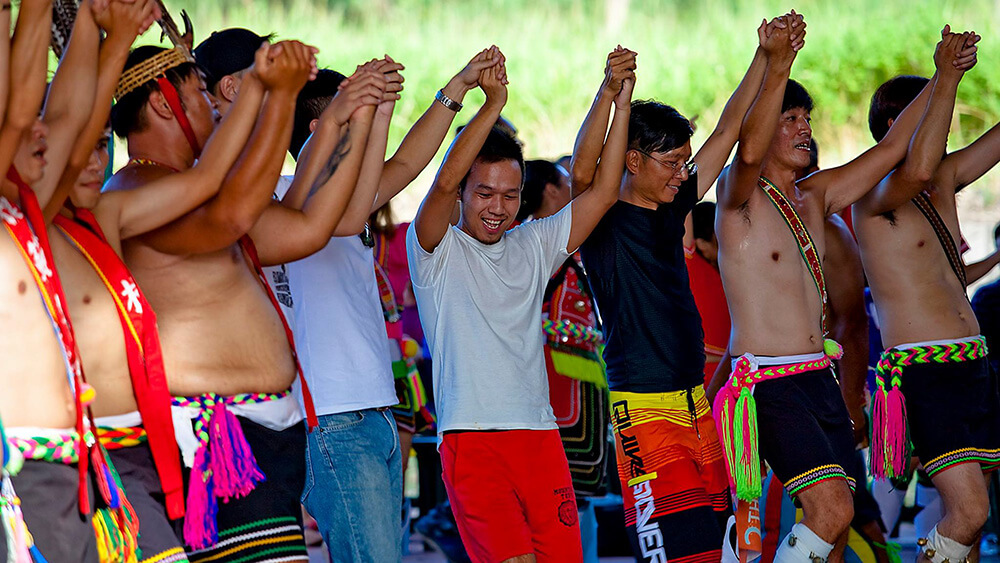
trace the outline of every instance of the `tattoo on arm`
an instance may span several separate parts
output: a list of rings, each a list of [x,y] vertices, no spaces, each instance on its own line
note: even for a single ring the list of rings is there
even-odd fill
[[[350,131],[346,131],[342,136],[314,183],[309,192],[307,199],[313,196],[332,176],[338,167],[340,163],[349,151],[349,146]]]

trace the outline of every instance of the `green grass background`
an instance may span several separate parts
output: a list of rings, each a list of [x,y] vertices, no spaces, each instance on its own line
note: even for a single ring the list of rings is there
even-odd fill
[[[395,111],[390,133],[390,153],[443,84],[474,54],[491,43],[499,45],[507,57],[510,94],[505,114],[518,128],[529,157],[554,157],[570,152],[577,129],[602,78],[606,53],[619,43],[639,52],[636,98],[656,98],[697,119],[696,144],[709,134],[727,98],[742,76],[757,44],[755,28],[763,17],[778,15],[793,7],[804,14],[809,27],[805,46],[796,61],[791,75],[809,88],[817,105],[813,113],[814,135],[821,147],[821,166],[844,163],[872,144],[866,120],[869,97],[881,82],[899,73],[929,75],[933,72],[932,53],[944,22],[959,30],[974,29],[982,35],[978,66],[968,73],[960,87],[949,148],[965,146],[1000,118],[1000,0],[855,0],[783,2],[764,0],[492,0],[486,1],[428,0],[166,0],[176,19],[185,8],[195,22],[196,42],[218,28],[241,26],[282,39],[298,39],[320,47],[319,64],[348,73],[360,62],[387,53],[405,65],[405,92]],[[1000,205],[1000,174],[994,172],[965,195],[974,209],[993,210]],[[400,199],[400,216],[409,216],[427,187],[443,152]],[[479,91],[471,92],[455,124],[466,122],[484,98]],[[153,29],[141,41],[157,42],[158,30]]]

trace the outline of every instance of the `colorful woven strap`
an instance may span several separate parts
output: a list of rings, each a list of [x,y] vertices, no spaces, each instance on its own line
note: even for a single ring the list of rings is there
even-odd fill
[[[827,311],[828,299],[821,257],[805,224],[793,206],[779,189],[778,190],[770,180],[762,176],[758,179],[758,185],[765,193],[784,219],[796,242],[803,260],[813,280],[821,301],[821,326],[824,338],[828,332],[827,319]]]
[[[98,437],[102,445],[108,450],[116,450],[130,447],[134,447],[147,442],[147,433],[143,427],[98,427]]]
[[[253,490],[258,482],[263,481],[265,477],[258,466],[238,420],[227,407],[238,405],[262,403],[282,398],[288,395],[290,391],[274,394],[250,393],[226,397],[211,393],[192,398],[174,397],[174,406],[197,408],[199,412],[194,421],[194,433],[199,442],[191,472],[183,530],[185,542],[194,549],[204,549],[218,542],[218,531],[215,517],[219,498],[224,501],[245,496]]]
[[[70,465],[79,463],[79,451],[77,447],[79,436],[75,431],[62,435],[43,437],[8,437],[9,443],[20,451],[25,459]],[[88,433],[88,441],[93,437]]]
[[[968,285],[965,267],[961,254],[947,226],[934,206],[926,192],[920,192],[912,201],[925,217],[933,229],[954,273],[964,289]]]
[[[936,363],[941,364],[961,362],[985,358],[988,352],[985,337],[979,336],[968,341],[912,347],[902,349],[892,348],[884,351],[876,367],[876,388],[873,394],[871,410],[872,430],[870,463],[872,475],[879,480],[899,478],[905,475],[909,465],[910,449],[905,401],[901,388],[903,368],[914,365]]]
[[[555,321],[548,319],[544,319],[542,323],[542,330],[547,336],[564,341],[572,339],[593,344],[602,344],[604,340],[602,332],[596,328],[573,322],[564,319],[559,321]]]
[[[759,498],[762,493],[761,467],[758,444],[758,430],[756,406],[752,391],[755,385],[761,382],[828,368],[831,364],[830,356],[824,354],[822,358],[801,363],[766,366],[752,371],[751,355],[745,354],[739,358],[729,380],[714,398],[713,414],[724,452],[731,486],[739,499],[752,500]]]

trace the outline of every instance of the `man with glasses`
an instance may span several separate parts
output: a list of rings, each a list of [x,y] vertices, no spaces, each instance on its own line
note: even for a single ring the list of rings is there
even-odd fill
[[[714,131],[692,160],[692,123],[673,108],[653,100],[632,103],[625,166],[617,203],[610,209],[581,249],[604,325],[606,361],[619,470],[625,505],[625,519],[635,555],[641,561],[692,560],[720,560],[726,523],[731,513],[724,459],[703,387],[704,353],[701,320],[690,289],[682,241],[685,218],[719,175],[738,137],[741,122],[759,88],[767,62],[767,53],[759,47],[743,80],[730,99]],[[609,56],[604,87],[598,93],[576,143],[572,172],[573,191],[586,190],[592,181],[607,124],[607,110],[620,83],[635,66],[634,54],[617,50]],[[783,23],[776,20],[757,29],[761,42]],[[805,25],[795,18],[795,43],[800,46]]]

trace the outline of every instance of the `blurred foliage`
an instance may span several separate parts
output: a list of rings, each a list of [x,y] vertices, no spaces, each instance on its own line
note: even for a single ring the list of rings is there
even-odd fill
[[[657,99],[674,106],[697,122],[696,142],[707,137],[724,104],[743,75],[756,47],[756,28],[762,18],[778,15],[793,7],[805,15],[808,26],[807,44],[793,67],[792,77],[802,82],[816,100],[813,121],[824,167],[840,164],[873,144],[866,123],[869,98],[880,82],[899,74],[931,75],[933,50],[944,22],[959,30],[974,28],[983,36],[978,64],[961,83],[951,141],[952,148],[966,145],[1000,118],[1000,0],[857,0],[782,2],[767,0],[498,0],[476,1],[442,0],[166,0],[177,20],[182,7],[193,17],[198,42],[215,29],[238,26],[318,45],[320,64],[349,74],[357,63],[387,53],[407,66],[404,97],[397,105],[390,136],[390,151],[433,99],[433,94],[477,52],[495,42],[507,55],[511,97],[504,113],[518,128],[529,156],[553,157],[570,152],[577,129],[602,78],[606,54],[619,43],[639,52],[636,97]],[[1000,179],[996,172],[973,191],[984,204],[996,203]],[[467,121],[483,96],[472,91],[456,124]],[[147,43],[159,40],[154,30],[141,39]],[[422,194],[427,181],[413,188]]]

